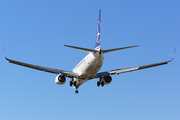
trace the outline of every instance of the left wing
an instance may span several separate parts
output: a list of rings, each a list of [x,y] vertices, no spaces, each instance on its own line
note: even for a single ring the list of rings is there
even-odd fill
[[[174,58],[176,48],[174,51],[174,53],[172,59],[168,61],[157,63],[146,65],[143,66],[133,67],[123,69],[119,69],[103,72],[97,73],[96,76],[98,78],[105,77],[103,76],[118,74],[119,76],[120,73],[131,72],[138,70],[139,70],[147,68],[154,67],[167,64],[173,60]]]
[[[50,68],[41,66],[34,65],[21,62],[10,59],[9,59],[6,57],[5,57],[7,61],[9,61],[11,63],[19,65],[26,67],[31,68],[38,70],[39,70],[51,73],[58,74],[60,73],[66,76],[67,77],[71,77],[69,78],[75,77],[79,77],[78,73],[71,72],[57,69]]]
[[[139,70],[143,69],[157,66],[167,64],[172,61],[170,60],[171,61],[167,61],[153,64],[141,66],[136,67],[132,67],[123,69],[119,69],[103,72],[97,73],[97,77],[99,78],[104,76],[118,74],[119,76],[120,73],[131,72],[138,70]]]

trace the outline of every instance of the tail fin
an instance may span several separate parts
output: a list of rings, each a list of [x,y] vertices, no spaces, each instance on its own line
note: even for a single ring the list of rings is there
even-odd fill
[[[99,11],[99,17],[97,29],[96,42],[95,46],[95,50],[100,50],[100,34],[101,20],[101,8]]]

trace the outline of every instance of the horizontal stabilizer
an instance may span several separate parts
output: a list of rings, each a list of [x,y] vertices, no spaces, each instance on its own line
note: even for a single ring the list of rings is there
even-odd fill
[[[102,53],[105,53],[115,51],[125,49],[136,47],[140,46],[138,45],[134,46],[132,46],[119,48],[111,49],[106,50],[102,50]]]
[[[72,48],[77,49],[88,52],[94,52],[92,53],[99,51],[97,50],[96,50],[85,48],[78,47],[66,45],[64,45],[64,46]]]

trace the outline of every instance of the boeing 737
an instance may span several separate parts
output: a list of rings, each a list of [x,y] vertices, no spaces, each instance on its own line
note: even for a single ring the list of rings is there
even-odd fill
[[[34,69],[43,71],[51,73],[57,74],[56,78],[55,79],[55,83],[61,85],[65,84],[66,80],[66,77],[70,78],[70,86],[72,86],[76,89],[74,93],[78,93],[78,89],[83,83],[87,81],[95,78],[99,78],[98,82],[97,80],[97,84],[98,88],[101,84],[102,87],[111,83],[112,82],[112,78],[111,75],[116,75],[114,74],[120,75],[121,73],[130,72],[143,69],[157,66],[167,64],[173,60],[174,58],[175,50],[173,56],[173,58],[172,59],[168,61],[151,64],[142,66],[126,68],[124,69],[119,69],[108,71],[102,72],[98,72],[101,68],[103,64],[103,54],[114,51],[126,49],[131,48],[138,47],[138,45],[126,47],[116,48],[114,49],[102,50],[100,46],[100,38],[101,18],[101,10],[99,10],[99,16],[97,30],[96,40],[95,47],[94,49],[90,49],[86,48],[72,46],[68,45],[64,45],[64,46],[72,48],[77,49],[88,52],[89,54],[81,61],[77,65],[72,71],[68,71],[57,69],[50,68],[36,65],[29,64],[13,60],[6,57],[6,53],[5,56],[6,60],[10,62],[11,63]]]

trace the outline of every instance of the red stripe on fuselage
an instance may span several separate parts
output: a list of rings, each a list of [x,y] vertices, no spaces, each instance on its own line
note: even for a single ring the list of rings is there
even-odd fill
[[[100,48],[100,46],[99,46],[95,48],[95,50],[99,50]]]

